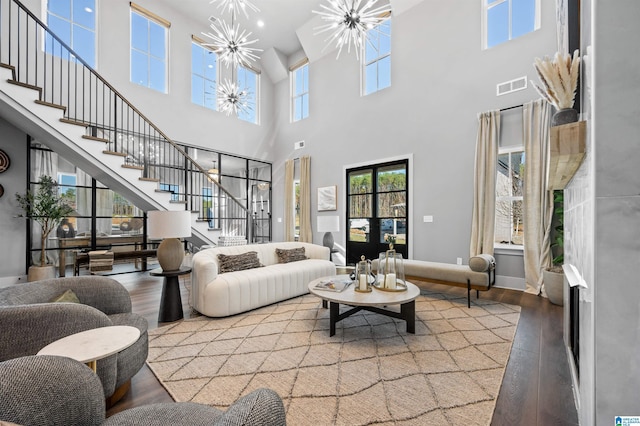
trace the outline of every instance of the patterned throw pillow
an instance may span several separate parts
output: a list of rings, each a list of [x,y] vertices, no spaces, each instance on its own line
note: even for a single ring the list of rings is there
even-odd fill
[[[256,268],[262,266],[257,256],[257,252],[253,251],[248,252],[236,255],[230,255],[218,254],[219,273],[222,273],[238,271]]]
[[[77,296],[71,289],[67,289],[66,291],[59,295],[53,298],[48,302],[52,303],[81,303]]]
[[[289,249],[282,249],[276,248],[276,252],[278,259],[279,263],[286,263],[303,260],[306,260],[307,258],[305,254],[305,250],[304,246],[299,248]]]

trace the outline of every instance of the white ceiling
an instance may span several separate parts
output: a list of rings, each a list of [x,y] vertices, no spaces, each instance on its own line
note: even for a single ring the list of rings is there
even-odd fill
[[[254,46],[265,51],[273,47],[285,55],[289,56],[302,48],[295,31],[316,16],[311,10],[320,10],[320,3],[328,3],[327,0],[249,0],[261,10],[257,12],[247,9],[249,16],[248,20],[241,12],[236,15],[236,22],[240,24],[241,28],[252,32],[252,38],[260,39]],[[231,18],[229,13],[218,8],[219,0],[210,4],[210,0],[180,0],[178,4],[177,0],[157,0],[180,13],[201,26],[193,29],[194,35],[200,35],[201,32],[209,30],[208,17],[213,16],[219,19],[223,19],[230,24]],[[258,19],[265,23],[261,29],[257,24]],[[178,9],[175,4],[181,5]]]

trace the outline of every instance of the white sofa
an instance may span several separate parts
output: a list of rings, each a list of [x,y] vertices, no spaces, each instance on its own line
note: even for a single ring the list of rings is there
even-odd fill
[[[329,248],[309,243],[293,242],[281,242],[262,244],[211,248],[196,253],[193,257],[191,284],[191,306],[202,314],[212,317],[223,317],[243,312],[308,293],[308,283],[318,277],[336,275],[335,265],[329,259]],[[218,273],[218,254],[233,255],[249,252],[256,251],[262,267],[234,272]],[[290,249],[305,247],[305,254],[308,259],[289,263],[279,263],[275,248]]]

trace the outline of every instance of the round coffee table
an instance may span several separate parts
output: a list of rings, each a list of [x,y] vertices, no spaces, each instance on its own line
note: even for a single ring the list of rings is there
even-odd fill
[[[406,282],[408,290],[395,292],[380,290],[374,287],[371,292],[367,293],[356,292],[354,283],[340,292],[336,292],[319,289],[315,287],[319,282],[334,278],[338,280],[348,279],[349,275],[340,275],[336,277],[322,277],[312,281],[308,285],[309,292],[329,302],[330,316],[330,337],[335,334],[336,323],[362,310],[373,312],[406,321],[407,332],[415,334],[415,300],[420,293],[419,288],[410,282]],[[382,308],[382,306],[396,305],[400,304],[400,312],[393,311]],[[354,308],[340,314],[339,309],[340,303]]]
[[[74,359],[80,362],[85,363],[95,372],[97,359],[100,360],[125,349],[137,341],[140,335],[139,329],[131,326],[110,326],[92,329],[76,333],[62,338],[51,343],[40,350],[36,355],[53,355],[62,356]]]

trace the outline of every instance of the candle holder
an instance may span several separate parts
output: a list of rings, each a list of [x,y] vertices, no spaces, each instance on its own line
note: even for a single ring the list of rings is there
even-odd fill
[[[372,291],[371,285],[375,278],[372,274],[371,262],[370,260],[366,260],[364,255],[361,256],[361,261],[356,264],[355,275],[355,282],[354,291],[364,293],[368,293]]]
[[[384,291],[396,292],[407,291],[407,285],[405,279],[404,267],[402,254],[396,252],[392,245],[390,243],[390,249],[384,252],[379,254],[378,271],[378,277],[377,282],[373,285],[378,289]]]

